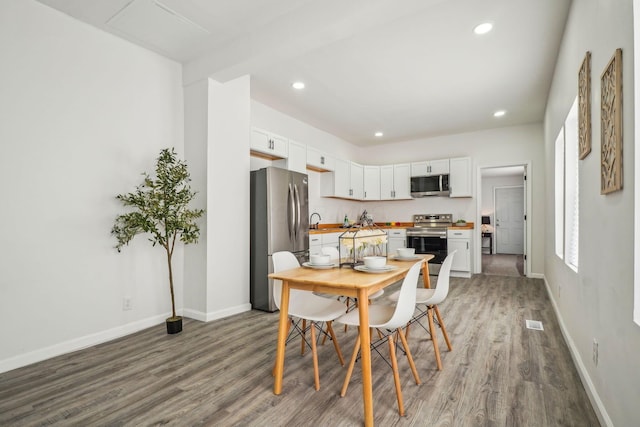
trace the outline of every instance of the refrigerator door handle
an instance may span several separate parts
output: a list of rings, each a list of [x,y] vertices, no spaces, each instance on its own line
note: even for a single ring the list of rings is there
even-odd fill
[[[287,201],[287,223],[290,241],[293,241],[293,229],[292,222],[294,221],[295,215],[294,196],[291,183],[289,185]]]
[[[298,235],[301,224],[300,217],[301,206],[300,205],[300,198],[298,190],[298,186],[294,183],[294,189],[295,211],[294,234],[297,243],[298,237]]]

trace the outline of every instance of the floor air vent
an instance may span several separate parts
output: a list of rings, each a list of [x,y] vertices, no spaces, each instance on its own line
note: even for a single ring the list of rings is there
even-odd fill
[[[539,330],[544,330],[543,327],[542,323],[541,321],[533,320],[526,320],[526,326],[528,329]]]

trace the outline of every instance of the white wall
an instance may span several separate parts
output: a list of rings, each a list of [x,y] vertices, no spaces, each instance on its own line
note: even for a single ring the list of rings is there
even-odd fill
[[[0,312],[10,326],[0,329],[0,372],[128,333],[163,321],[170,310],[167,268],[163,249],[153,247],[140,235],[119,255],[114,248],[116,241],[110,234],[114,218],[124,211],[114,195],[131,191],[141,182],[141,172],[154,170],[155,160],[162,148],[174,146],[180,154],[183,150],[183,108],[180,65],[90,27],[34,1],[6,0],[0,3],[0,51],[3,55],[0,70],[0,139],[3,149],[0,159],[0,193],[3,197],[3,207],[0,211]],[[175,256],[177,295],[182,293],[182,249]],[[123,296],[132,297],[133,311],[122,311]]]
[[[637,425],[640,414],[640,327],[633,322],[634,254],[633,228],[634,218],[634,114],[633,23],[632,0],[585,0],[573,2],[567,24],[545,115],[545,146],[548,204],[545,210],[547,222],[545,245],[545,275],[567,339],[583,379],[597,406],[604,424],[622,426]],[[577,93],[577,75],[586,51],[591,51],[592,152],[579,165],[580,218],[579,223],[579,269],[577,274],[556,257],[554,249],[554,145],[555,139]],[[623,190],[609,195],[600,195],[600,75],[617,48],[623,48]],[[599,343],[599,360],[597,366],[592,362],[592,344],[595,337]]]

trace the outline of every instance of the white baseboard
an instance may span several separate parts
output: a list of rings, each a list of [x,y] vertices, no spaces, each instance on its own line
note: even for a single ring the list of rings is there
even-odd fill
[[[130,323],[107,330],[82,337],[70,340],[13,357],[0,361],[0,373],[5,372],[32,364],[71,352],[83,349],[125,336],[156,325],[163,324],[170,313],[156,316]]]
[[[206,313],[198,310],[186,309],[183,310],[184,316],[200,321],[207,322],[231,316],[237,314],[245,312],[250,311],[252,307],[250,303],[247,303],[217,311],[211,312]]]
[[[537,279],[545,279],[545,278],[544,274],[538,273],[531,273],[526,277]],[[546,283],[546,280],[545,281]]]
[[[559,324],[562,334],[569,348],[571,356],[573,360],[586,391],[601,425],[609,427],[613,427],[613,424],[599,395],[591,379],[574,342],[565,326],[562,316],[559,310],[549,284],[544,275],[541,275],[544,280],[545,285]]]

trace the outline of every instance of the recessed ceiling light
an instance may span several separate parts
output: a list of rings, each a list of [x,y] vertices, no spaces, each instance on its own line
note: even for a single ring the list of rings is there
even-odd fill
[[[383,136],[383,132],[377,131],[379,132],[375,132],[374,136],[377,137],[381,137]]]
[[[501,117],[505,115],[506,113],[506,111],[504,110],[499,110],[494,113],[494,117]]]
[[[292,83],[292,87],[295,89],[300,90],[305,88],[305,86],[304,82],[299,81]]]
[[[488,22],[477,25],[474,29],[474,33],[480,35],[485,34],[491,31],[493,27],[493,23]]]

